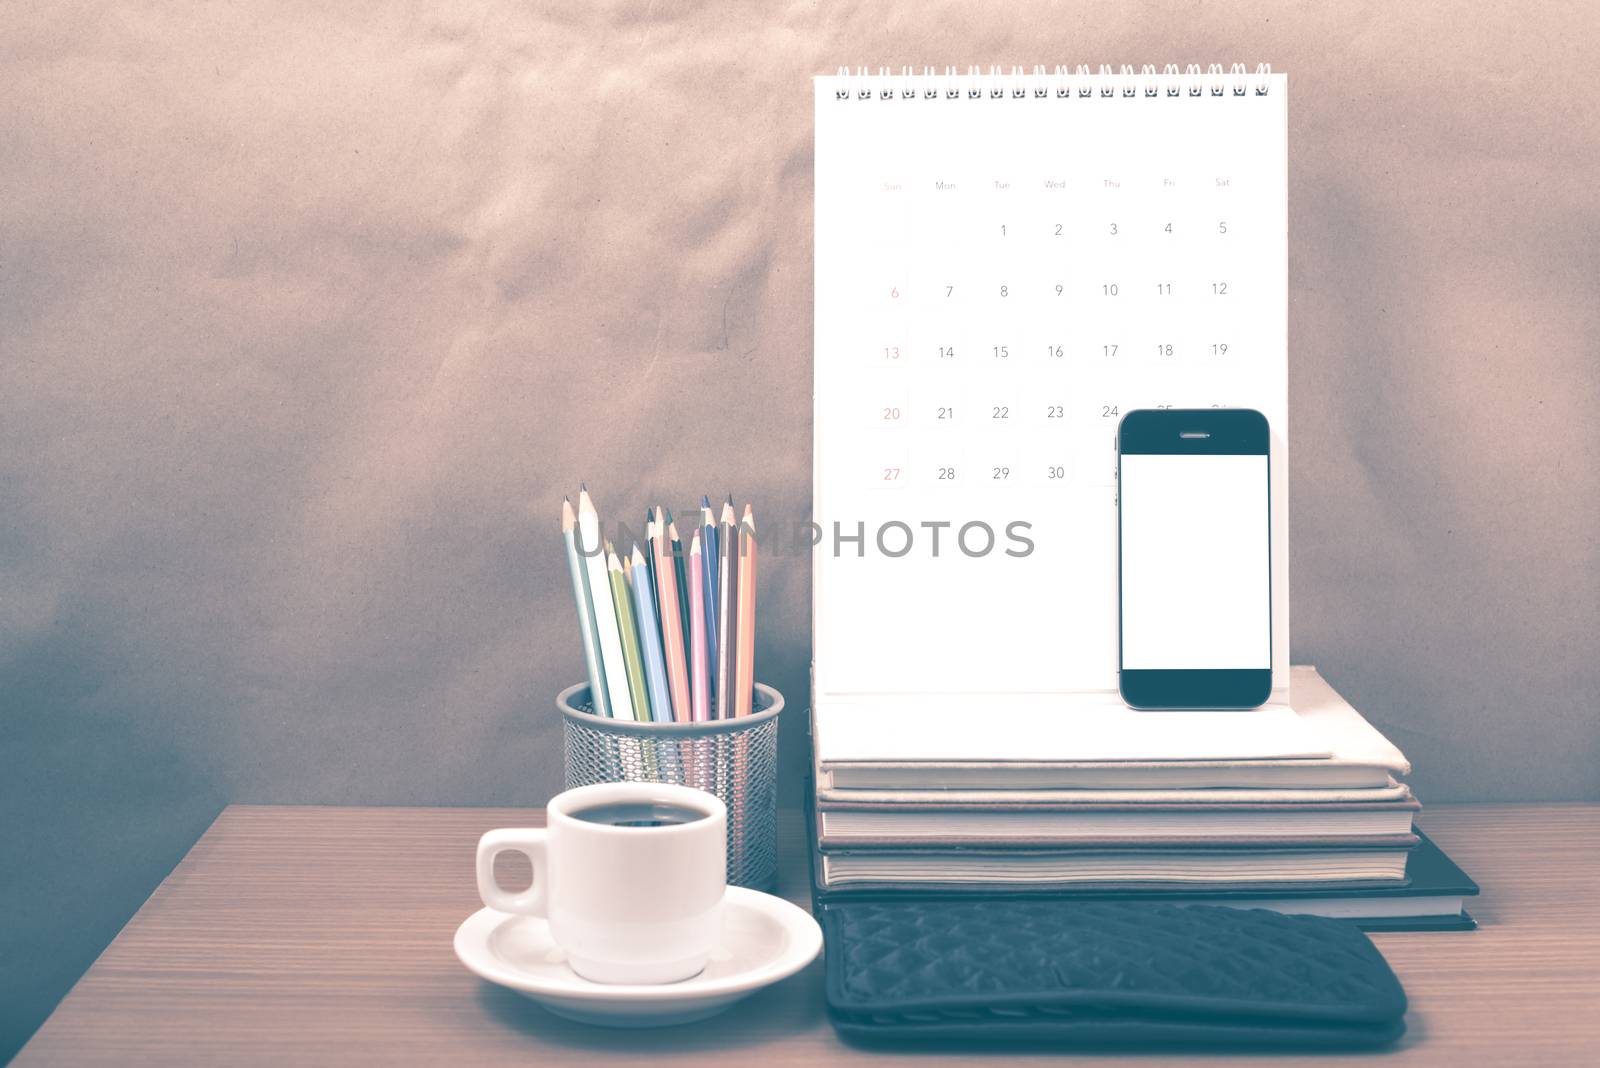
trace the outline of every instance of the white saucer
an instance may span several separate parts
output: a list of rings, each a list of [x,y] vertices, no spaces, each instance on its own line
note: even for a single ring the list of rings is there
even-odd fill
[[[467,968],[484,979],[511,988],[536,1001],[551,1013],[584,1023],[615,1027],[645,1028],[690,1022],[711,1016],[744,997],[799,971],[815,959],[823,946],[820,927],[807,912],[780,898],[741,887],[728,887],[724,901],[724,937],[704,970],[697,976],[672,984],[620,985],[594,983],[575,974],[552,939],[546,920],[508,914],[485,907],[464,921],[454,936],[454,952]]]

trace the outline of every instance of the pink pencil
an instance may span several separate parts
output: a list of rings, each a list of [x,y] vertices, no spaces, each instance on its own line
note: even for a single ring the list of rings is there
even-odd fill
[[[705,584],[701,581],[702,551],[701,534],[697,529],[692,539],[688,563],[691,629],[690,682],[692,697],[692,721],[703,722],[710,720],[710,694],[709,659],[707,650]]]
[[[669,559],[665,528],[658,508],[651,526],[652,533],[650,544],[657,583],[658,609],[663,641],[666,670],[674,721],[687,722],[691,719],[691,702],[674,563]]]

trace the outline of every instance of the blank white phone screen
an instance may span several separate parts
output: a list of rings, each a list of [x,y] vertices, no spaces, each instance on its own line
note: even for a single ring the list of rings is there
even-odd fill
[[[1166,455],[1124,454],[1120,459],[1122,668],[1129,669],[1262,669],[1270,667],[1270,576],[1267,457],[1263,455]]]

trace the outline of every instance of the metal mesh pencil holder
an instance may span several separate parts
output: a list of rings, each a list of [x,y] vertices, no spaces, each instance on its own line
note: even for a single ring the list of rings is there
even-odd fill
[[[589,684],[573,685],[558,694],[558,708],[563,716],[565,784],[568,789],[593,783],[630,781],[674,783],[702,789],[720,798],[727,807],[727,877],[730,884],[770,891],[777,879],[776,811],[778,718],[784,702],[777,690],[757,682],[750,716],[693,723],[636,722],[593,715]]]

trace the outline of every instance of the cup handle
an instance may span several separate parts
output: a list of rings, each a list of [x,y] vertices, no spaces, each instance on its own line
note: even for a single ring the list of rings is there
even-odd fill
[[[496,829],[484,834],[478,843],[476,865],[478,890],[485,905],[502,912],[542,917],[546,915],[548,878],[546,831],[542,829]],[[532,886],[521,894],[510,894],[497,883],[494,871],[495,860],[502,853],[508,851],[520,852],[529,858],[533,872]]]

